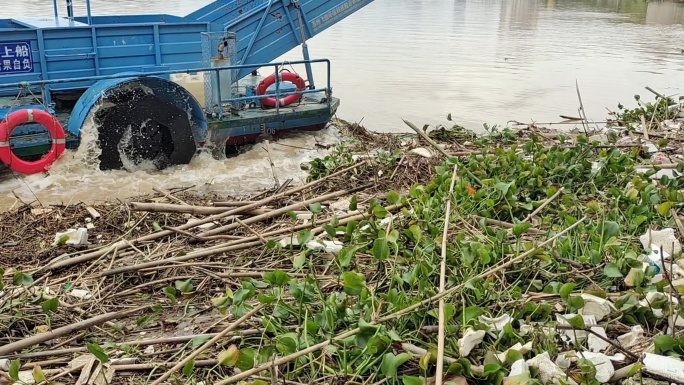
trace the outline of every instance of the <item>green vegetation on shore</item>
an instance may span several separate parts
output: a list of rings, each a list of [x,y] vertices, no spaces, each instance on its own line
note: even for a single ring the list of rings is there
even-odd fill
[[[50,264],[4,271],[6,298],[0,297],[0,333],[6,333],[0,355],[12,360],[7,374],[15,381],[34,352],[51,347],[33,344],[14,351],[13,346],[34,334],[32,326],[46,324],[48,330],[75,322],[69,308],[88,309],[81,319],[101,308],[148,309],[132,318],[121,314],[110,324],[71,331],[100,364],[124,373],[135,372],[135,383],[157,383],[164,372],[168,383],[337,384],[433,384],[438,363],[444,364],[439,384],[539,384],[545,382],[599,384],[605,375],[595,356],[582,357],[596,325],[605,331],[603,354],[623,356],[612,365],[629,368],[623,378],[648,374],[639,354],[646,351],[678,358],[684,351],[680,328],[667,328],[670,315],[684,316],[679,307],[682,283],[676,284],[672,262],[644,264],[645,249],[638,238],[650,229],[673,228],[683,236],[679,211],[684,203],[684,180],[668,176],[652,179],[662,168],[651,165],[651,155],[642,146],[595,142],[589,135],[532,128],[493,128],[479,137],[457,126],[429,133],[452,156],[420,155],[418,137],[374,134],[352,123],[343,128],[352,137],[309,165],[309,181],[313,189],[296,197],[306,212],[289,208],[295,193],[261,205],[269,212],[221,224],[226,230],[179,230],[153,243],[132,238],[180,227],[186,219],[166,207],[167,215],[129,205],[126,220],[138,221],[126,237],[139,249],[124,248],[60,268]],[[200,333],[182,343],[163,342],[164,328],[201,321],[203,329],[221,322],[225,337]],[[654,105],[617,112],[615,122],[637,136],[642,118],[662,122]],[[99,292],[89,301],[70,302],[66,293],[74,287],[131,291],[124,297]],[[578,352],[553,378],[538,362],[547,353],[551,361],[568,350]],[[588,301],[610,300],[610,310],[595,324],[587,324]],[[131,342],[142,331],[159,337],[154,354]],[[626,347],[616,340],[639,324],[646,333],[634,346]],[[152,361],[149,368],[111,362],[132,357]],[[680,151],[667,146],[681,139],[669,136],[657,145],[664,153]],[[511,376],[511,369],[525,359],[530,368]],[[315,202],[316,197],[345,190],[349,192]],[[110,383],[128,383],[127,375],[116,375]],[[70,250],[72,261],[84,252]],[[50,365],[64,366],[69,356]],[[650,135],[662,136],[654,124]],[[672,167],[684,173],[684,162]],[[46,292],[50,280],[59,282]],[[440,342],[440,322],[445,336]],[[644,298],[658,299],[644,305]]]

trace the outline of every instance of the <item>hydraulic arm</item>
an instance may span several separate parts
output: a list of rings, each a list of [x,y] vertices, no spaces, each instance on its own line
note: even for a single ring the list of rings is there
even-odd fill
[[[237,64],[245,64],[269,62],[288,52],[299,45],[303,46],[304,58],[308,60],[307,40],[323,31],[374,1],[372,0],[218,0],[186,16],[187,19],[211,23],[211,30],[232,32],[236,34],[238,39],[237,54]],[[252,69],[246,69],[239,72],[238,78],[247,75]]]

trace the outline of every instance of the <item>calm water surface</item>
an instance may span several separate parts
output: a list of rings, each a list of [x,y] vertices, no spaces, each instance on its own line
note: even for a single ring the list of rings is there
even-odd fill
[[[342,100],[339,117],[362,122],[371,129],[391,131],[406,130],[400,118],[431,124],[444,123],[447,114],[452,113],[455,120],[467,127],[478,129],[483,123],[504,124],[509,120],[546,122],[557,121],[559,114],[577,115],[578,104],[574,80],[579,82],[589,119],[602,120],[606,115],[606,108],[614,109],[618,102],[631,103],[633,94],[648,94],[643,87],[648,86],[667,94],[683,93],[684,84],[684,3],[632,0],[375,0],[373,3],[310,41],[312,56],[332,58],[334,91]],[[210,2],[182,0],[92,0],[93,12],[97,14],[168,13],[184,15]],[[16,0],[0,8],[0,16],[52,14],[51,0]],[[295,49],[283,58],[300,59],[300,51]],[[83,1],[75,0],[79,12],[84,14]]]
[[[684,94],[684,4],[637,0],[375,0],[372,4],[309,41],[312,56],[332,58],[334,91],[343,100],[338,117],[363,123],[372,130],[406,131],[402,117],[419,125],[447,123],[446,116],[451,113],[455,121],[469,128],[480,129],[483,123],[504,124],[509,120],[546,122],[559,121],[558,115],[577,115],[578,105],[574,81],[579,83],[589,119],[600,120],[620,102],[633,106],[633,94],[641,94],[652,100],[644,86],[649,86],[665,94]],[[231,194],[273,186],[272,172],[262,146],[258,145],[236,158],[220,161],[199,157],[189,165],[158,172],[99,171],[87,168],[86,148],[66,155],[53,167],[49,176],[35,175],[0,178],[0,211],[17,203],[16,195],[25,201],[40,200],[43,204],[121,198],[149,192],[155,187],[202,186],[205,190]],[[304,177],[298,163],[317,157],[316,143],[335,140],[329,131],[313,135],[298,135],[272,145],[279,180]],[[205,4],[208,0],[92,0],[94,14],[170,13],[184,16]],[[2,0],[0,17],[52,15],[51,0]],[[279,59],[300,59],[300,51],[296,49]],[[74,0],[79,14],[85,14],[82,0]]]

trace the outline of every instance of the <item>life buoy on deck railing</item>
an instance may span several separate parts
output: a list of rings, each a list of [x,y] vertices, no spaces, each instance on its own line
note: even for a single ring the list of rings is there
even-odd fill
[[[280,72],[280,79],[283,81],[287,81],[295,84],[297,91],[302,91],[306,86],[305,80],[295,73],[289,72]],[[256,88],[256,94],[260,96],[265,94],[267,88],[276,82],[276,75],[275,73],[263,79]],[[279,99],[279,106],[285,106],[297,102],[302,98],[302,94],[291,94]],[[276,97],[269,97],[260,99],[262,105],[269,107],[276,107]]]
[[[14,111],[7,115],[5,120],[0,121],[0,160],[4,163],[11,169],[17,172],[25,174],[33,174],[45,171],[62,155],[65,149],[66,141],[64,129],[58,120],[52,115],[44,110],[36,109],[20,109]],[[20,124],[35,122],[44,126],[48,131],[52,138],[52,144],[50,150],[41,159],[34,161],[26,161],[18,157],[11,151],[9,139],[14,129]]]

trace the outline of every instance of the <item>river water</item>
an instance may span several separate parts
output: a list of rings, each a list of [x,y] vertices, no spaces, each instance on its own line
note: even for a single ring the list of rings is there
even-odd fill
[[[635,93],[651,99],[645,85],[667,95],[684,94],[684,4],[664,1],[622,0],[377,0],[308,42],[312,56],[331,58],[334,93],[343,100],[337,116],[352,121],[360,121],[374,131],[406,131],[402,117],[418,124],[447,124],[446,116],[451,113],[455,122],[472,129],[481,129],[483,123],[505,125],[509,120],[547,122],[558,122],[560,114],[576,116],[579,105],[575,85],[578,81],[589,120],[601,121],[620,101],[630,107]],[[14,193],[27,200],[66,201],[119,197],[147,191],[153,186],[205,185],[223,192],[239,192],[248,183],[250,188],[272,186],[271,170],[261,145],[251,151],[221,163],[201,159],[185,167],[173,169],[160,174],[115,172],[80,174],[78,156],[72,155],[53,170],[50,176],[13,177],[0,181],[0,208],[15,201]],[[183,16],[209,2],[205,0],[92,0],[93,14],[171,13]],[[279,146],[278,171],[280,178],[302,176],[297,164],[318,154],[314,142],[336,139],[327,131],[316,136],[298,135]],[[52,0],[15,0],[0,7],[0,17],[52,15]],[[279,59],[300,59],[300,51],[296,49]],[[83,0],[74,0],[78,14],[84,14]]]

